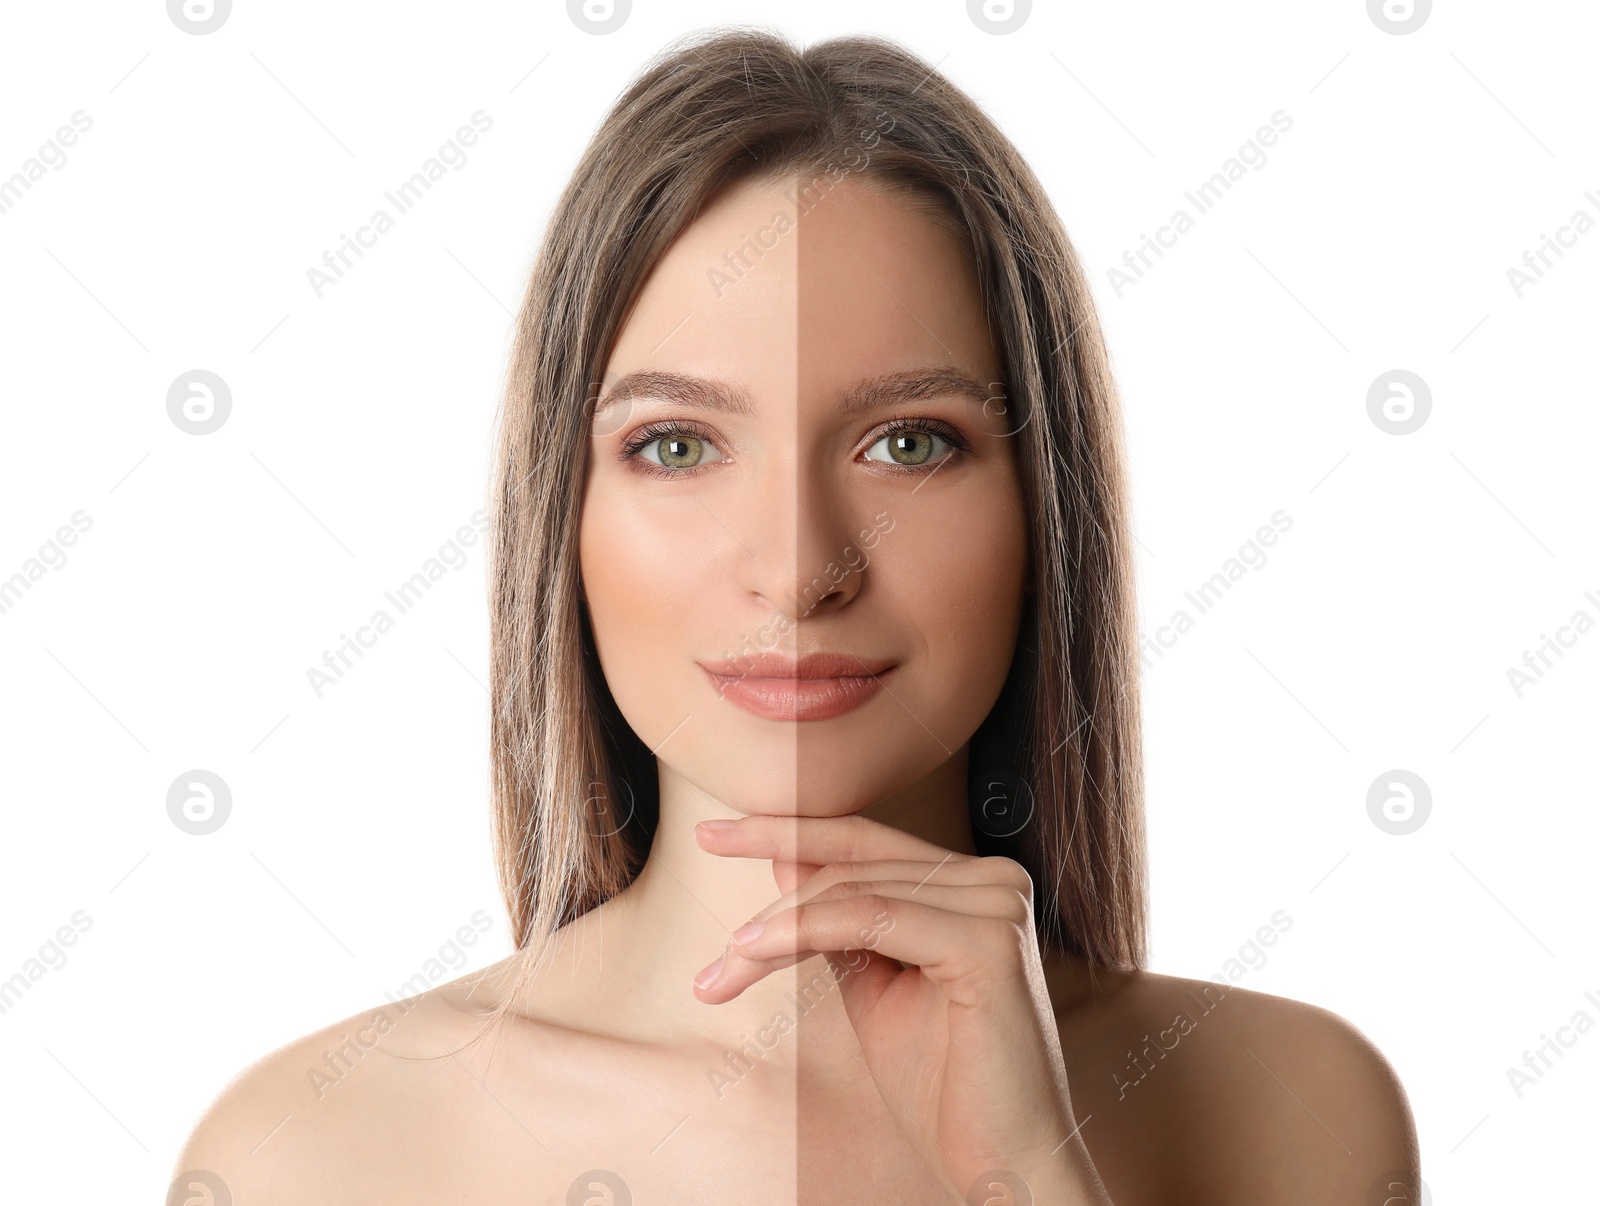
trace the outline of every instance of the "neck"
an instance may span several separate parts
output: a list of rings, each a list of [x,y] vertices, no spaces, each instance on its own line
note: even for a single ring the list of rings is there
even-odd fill
[[[630,1015],[652,1019],[650,1029],[664,1033],[696,1033],[722,1042],[769,1025],[778,1012],[794,1013],[790,998],[799,972],[788,968],[770,975],[730,1002],[707,1006],[692,995],[691,978],[724,951],[731,933],[780,897],[770,860],[719,857],[701,850],[692,830],[699,821],[745,815],[693,785],[664,765],[659,765],[659,822],[648,859],[634,883],[614,900],[606,926],[607,973],[628,989]],[[965,748],[908,788],[863,810],[862,815],[961,854],[975,854],[968,814]],[[808,981],[818,970],[813,964],[803,974]]]

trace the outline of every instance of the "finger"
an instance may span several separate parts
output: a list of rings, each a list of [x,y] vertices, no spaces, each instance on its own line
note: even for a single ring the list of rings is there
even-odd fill
[[[914,872],[927,864],[834,864],[795,891],[758,912],[747,925],[762,923],[780,913],[805,903],[827,900],[841,900],[872,893],[932,905],[954,913],[1007,918],[1021,925],[1031,913],[1030,903],[1010,885],[987,882],[945,883],[928,879],[925,873],[917,878],[878,878],[874,873],[878,867],[907,868]],[[837,868],[851,868],[863,878],[848,877]]]
[[[829,884],[848,880],[913,879],[920,883],[935,883],[948,885],[991,884],[1006,887],[1019,895],[1031,908],[1033,893],[1032,877],[1020,863],[1002,856],[953,858],[947,856],[938,862],[900,860],[838,861],[822,867],[774,862],[774,873],[786,897],[771,907],[805,898],[804,892],[819,890]],[[783,870],[788,867],[799,867],[792,875]]]
[[[707,985],[707,1001],[725,1002],[765,976],[820,953],[832,955],[838,952],[789,948],[774,956],[758,956],[749,943],[753,929],[763,929],[767,920],[807,902],[845,900],[870,894],[920,902],[956,915],[999,918],[1025,927],[1030,921],[1031,906],[1009,886],[990,884],[944,885],[908,880],[835,881],[794,894],[801,899],[777,901],[735,932],[723,954],[720,974]],[[858,950],[871,949],[878,944],[875,932],[869,927],[862,928]],[[903,864],[918,869],[925,864]]]
[[[767,920],[754,936],[743,933],[729,948],[719,976],[705,990],[716,999],[728,999],[776,968],[767,963],[795,955],[866,950],[918,968],[943,987],[948,997],[956,1003],[975,1006],[982,1003],[981,984],[996,977],[1008,978],[1020,975],[1026,965],[1025,945],[1031,940],[1031,928],[1004,918],[959,913],[884,893],[868,892],[846,899],[811,902],[788,909]]]
[[[696,838],[706,851],[724,856],[766,858],[781,862],[823,865],[838,861],[862,861],[884,859],[961,860],[973,857],[952,852],[903,831],[858,815],[828,818],[752,815],[736,819],[724,828],[712,828],[705,821],[695,827]]]
[[[790,942],[788,948],[775,954],[757,957],[738,936],[730,939],[720,957],[696,978],[694,990],[701,1000],[710,1004],[720,1004],[737,997],[747,988],[769,975],[815,958],[819,954],[825,955],[835,984],[848,975],[863,978],[869,967],[878,975],[889,979],[904,970],[898,961],[882,956],[863,946],[828,952],[797,948],[797,943]],[[862,930],[862,941],[869,944],[876,940],[868,926]],[[702,984],[701,979],[714,968],[716,974]],[[749,929],[748,925],[735,933],[740,936]]]
[[[832,899],[844,899],[871,891],[906,899],[921,895],[931,900],[935,890],[909,880],[900,881],[842,882],[820,884],[813,889],[793,893],[767,907],[732,933],[721,957],[705,970],[718,966],[721,973],[704,987],[727,990],[732,978],[729,974],[740,963],[747,965],[745,971],[754,973],[741,975],[737,991],[712,993],[720,999],[727,999],[764,976],[824,952],[791,948],[769,956],[757,956],[744,944],[765,926],[766,919],[793,908],[801,898],[812,900],[822,896]],[[997,907],[996,901],[970,901],[967,906],[981,909]],[[864,941],[871,941],[872,932],[864,930],[861,936]],[[952,895],[944,903],[955,903]]]
[[[771,864],[771,869],[775,883],[780,893],[787,895],[795,891],[824,869],[822,865],[805,863],[792,863],[774,859]]]
[[[785,895],[763,911],[768,913],[796,902],[836,882],[875,880],[910,880],[920,883],[955,885],[992,883],[1009,886],[1031,901],[1031,881],[1023,868],[1007,859],[972,858],[937,862],[909,860],[871,860],[863,862],[836,862],[825,865],[774,863],[775,874]]]
[[[905,969],[895,960],[864,949],[825,953],[827,972],[819,972],[807,982],[798,983],[795,992],[803,999],[814,999],[830,987],[850,978],[857,992],[865,992],[871,1000]],[[769,960],[755,961],[747,971],[728,966],[736,956],[737,944],[731,944],[724,955],[724,972],[704,988],[695,985],[695,994],[706,1004],[720,1004],[733,999],[751,985],[772,974],[816,958],[817,952],[799,952]]]

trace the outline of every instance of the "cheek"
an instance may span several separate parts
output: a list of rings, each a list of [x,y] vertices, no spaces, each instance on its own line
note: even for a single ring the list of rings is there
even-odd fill
[[[982,491],[987,501],[957,496],[909,512],[883,540],[883,556],[874,559],[885,576],[884,586],[922,642],[930,671],[929,689],[954,722],[956,712],[976,711],[979,721],[997,696],[1012,663],[1027,578],[1028,528],[1019,497],[1013,490]]]
[[[623,713],[648,725],[653,700],[666,707],[677,687],[673,677],[686,675],[693,653],[685,619],[695,614],[694,601],[707,599],[706,583],[716,571],[711,562],[705,512],[688,499],[688,506],[644,505],[602,485],[586,491],[579,531],[580,566],[591,625],[604,674]]]

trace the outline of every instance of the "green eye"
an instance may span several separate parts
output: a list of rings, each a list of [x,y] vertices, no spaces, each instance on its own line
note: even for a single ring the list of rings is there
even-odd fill
[[[930,433],[918,432],[909,432],[887,437],[888,452],[896,462],[911,465],[923,464],[933,453],[933,438]]]
[[[695,436],[681,433],[655,439],[642,446],[640,450],[646,461],[671,469],[684,469],[697,467],[708,454],[715,454],[717,450],[705,440]]]
[[[908,428],[888,434],[874,444],[869,451],[869,459],[883,461],[908,467],[917,467],[937,458],[941,445],[946,452],[951,447],[948,441],[929,431]],[[887,454],[886,458],[871,455],[881,448]]]

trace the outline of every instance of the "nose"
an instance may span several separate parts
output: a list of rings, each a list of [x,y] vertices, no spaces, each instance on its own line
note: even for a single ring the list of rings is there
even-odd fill
[[[867,557],[852,538],[857,527],[845,497],[831,485],[821,467],[804,467],[792,449],[767,461],[757,480],[742,529],[746,554],[739,571],[739,586],[762,605],[799,623],[824,617],[848,607],[862,589]]]

